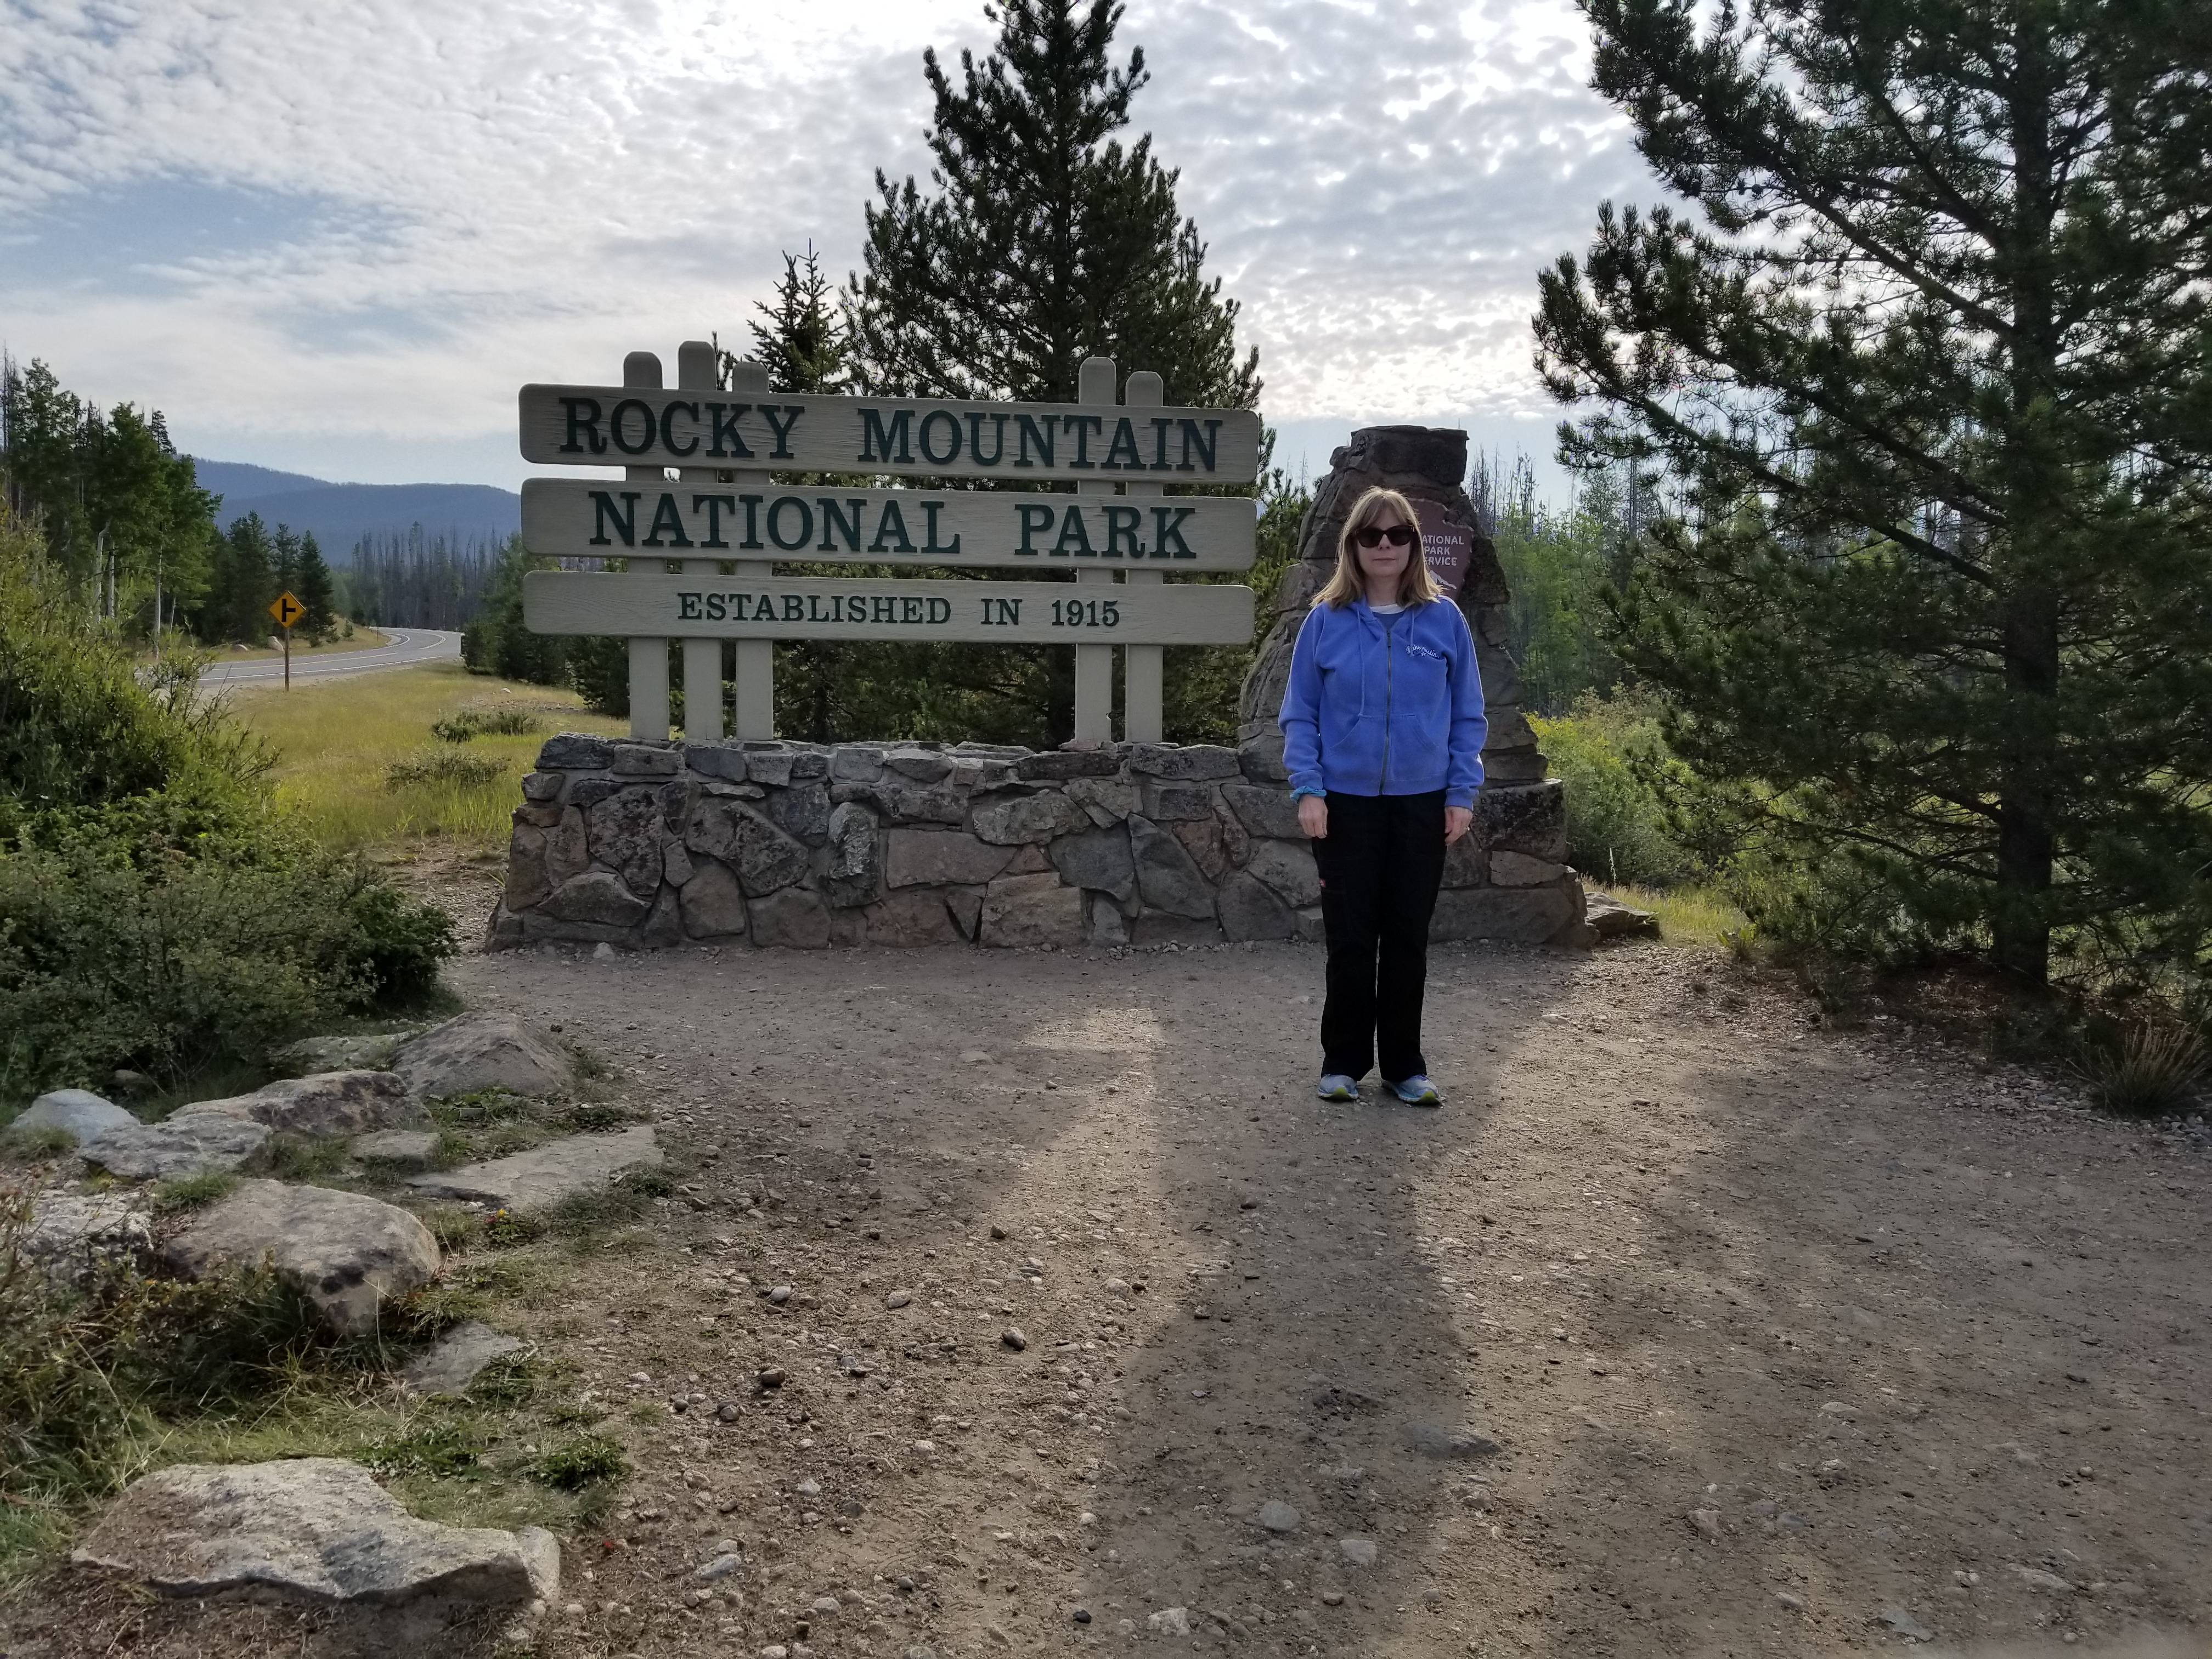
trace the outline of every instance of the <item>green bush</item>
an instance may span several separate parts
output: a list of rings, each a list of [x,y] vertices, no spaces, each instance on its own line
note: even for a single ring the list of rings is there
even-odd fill
[[[351,1011],[423,995],[454,943],[444,914],[405,898],[365,864],[325,853],[275,805],[265,780],[266,756],[215,701],[200,696],[191,664],[142,679],[129,650],[96,618],[23,527],[0,520],[0,1099],[100,1079],[126,1066],[172,1086],[212,1064],[260,1065],[271,1044]]]
[[[619,1443],[601,1435],[584,1434],[547,1450],[527,1470],[534,1479],[562,1490],[572,1490],[619,1479],[629,1472],[629,1462]]]
[[[464,709],[432,723],[430,729],[434,737],[452,744],[465,743],[480,735],[531,735],[541,730],[541,721],[527,710],[513,708],[489,709]]]
[[[1663,885],[1692,874],[1692,859],[1671,829],[1658,781],[1668,758],[1656,708],[1649,699],[1626,691],[1605,698],[1587,690],[1577,698],[1569,714],[1558,718],[1530,718],[1551,769],[1565,785],[1570,863],[1593,881]]]

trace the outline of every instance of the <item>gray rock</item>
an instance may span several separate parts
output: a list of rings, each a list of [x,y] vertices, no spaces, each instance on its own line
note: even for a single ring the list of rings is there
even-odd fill
[[[118,1193],[81,1194],[56,1192],[35,1199],[29,1219],[18,1236],[17,1247],[24,1259],[56,1280],[82,1285],[112,1267],[143,1267],[150,1260],[153,1244],[149,1213],[128,1194]]]
[[[439,1137],[435,1132],[429,1130],[392,1129],[364,1136],[355,1141],[350,1149],[352,1155],[362,1161],[388,1164],[404,1171],[419,1171],[428,1167]]]
[[[896,776],[888,776],[872,786],[863,786],[885,817],[895,823],[930,823],[957,827],[967,822],[968,800],[960,790],[950,785],[925,785]]]
[[[1498,887],[1535,887],[1556,882],[1569,873],[1565,865],[1509,850],[1492,850],[1488,860],[1489,881]]]
[[[647,787],[629,787],[591,806],[585,814],[591,855],[596,863],[615,872],[631,893],[649,902],[660,886],[663,872],[661,855],[663,815],[657,789]]]
[[[575,1135],[529,1151],[448,1171],[429,1173],[411,1178],[406,1184],[424,1197],[481,1201],[491,1206],[520,1211],[542,1211],[572,1195],[600,1191],[617,1176],[629,1169],[656,1167],[663,1161],[653,1131],[646,1126],[610,1133]]]
[[[543,1529],[458,1528],[415,1519],[360,1465],[340,1459],[304,1458],[245,1466],[175,1465],[143,1477],[125,1490],[71,1559],[78,1564],[123,1574],[167,1596],[197,1599],[230,1593],[283,1597],[313,1602],[395,1607],[430,1596],[452,1602],[497,1605],[552,1600],[559,1589],[559,1545]]]
[[[1002,1330],[1000,1339],[1005,1346],[1017,1352],[1024,1351],[1029,1344],[1029,1339],[1018,1328],[1008,1327]]]
[[[1120,761],[1110,749],[1063,750],[1024,754],[1014,762],[1014,775],[1024,781],[1067,781],[1079,778],[1112,777],[1120,770]]]
[[[787,786],[791,781],[799,752],[779,742],[749,742],[744,747],[747,779],[756,783],[776,787]]]
[[[1131,773],[1176,781],[1201,781],[1238,776],[1242,769],[1237,750],[1211,744],[1181,745],[1138,743],[1127,745],[1122,756],[1123,765]]]
[[[694,1571],[692,1577],[703,1582],[718,1581],[732,1576],[741,1570],[743,1564],[742,1558],[735,1553],[726,1553],[714,1557]]]
[[[315,1138],[333,1138],[413,1122],[420,1112],[404,1075],[392,1071],[353,1070],[320,1073],[272,1083],[246,1095],[187,1103],[171,1116],[170,1123],[204,1114],[219,1114],[262,1123],[274,1129]]]
[[[544,804],[556,800],[566,781],[565,777],[558,772],[532,771],[523,777],[521,787],[525,800],[535,804]]]
[[[581,771],[601,770],[611,766],[614,757],[614,744],[607,739],[580,734],[566,733],[553,736],[541,748],[537,762],[538,769],[548,771]]]
[[[1488,854],[1478,835],[1472,830],[1455,842],[1448,844],[1440,887],[1449,890],[1484,885],[1488,878]]]
[[[360,1194],[252,1179],[197,1215],[161,1249],[163,1261],[185,1278],[198,1279],[224,1268],[251,1266],[264,1261],[314,1303],[331,1328],[350,1335],[374,1331],[382,1300],[404,1295],[429,1280],[440,1267],[440,1249],[425,1226],[407,1212]]]
[[[409,1042],[394,1058],[394,1069],[416,1095],[434,1098],[495,1087],[520,1094],[546,1094],[566,1085],[572,1066],[566,1052],[513,1016],[488,1012],[460,1015]]]
[[[973,941],[979,940],[983,897],[987,888],[978,885],[946,888],[943,894],[946,908],[964,939]]]
[[[1376,1561],[1378,1552],[1375,1540],[1365,1536],[1352,1535],[1340,1539],[1340,1550],[1346,1559],[1359,1566],[1373,1566]]]
[[[1071,780],[1063,790],[1066,797],[1082,807],[1097,827],[1107,828],[1122,823],[1131,813],[1140,810],[1141,791],[1137,784],[1118,779],[1083,777]]]
[[[1046,854],[1067,885],[1108,893],[1125,905],[1136,896],[1135,872],[1127,835],[1121,827],[1096,829],[1060,838],[1048,845]]]
[[[1140,789],[1139,812],[1157,823],[1186,823],[1208,819],[1213,816],[1213,791],[1211,786],[1201,784],[1164,783],[1146,780]]]
[[[1189,1612],[1185,1607],[1170,1607],[1147,1615],[1147,1629],[1154,1633],[1179,1638],[1188,1637],[1192,1631]]]
[[[264,1124],[218,1114],[205,1114],[175,1119],[161,1123],[109,1129],[81,1146],[78,1155],[119,1180],[169,1180],[193,1175],[234,1171],[260,1150],[272,1132]]]
[[[1918,1620],[1907,1610],[1902,1607],[1890,1607],[1878,1615],[1878,1622],[1894,1632],[1917,1643],[1926,1643],[1935,1640],[1935,1633]]]
[[[1429,1456],[1450,1459],[1465,1459],[1492,1455],[1502,1449],[1498,1442],[1479,1434],[1425,1422],[1415,1422],[1404,1425],[1401,1436],[1412,1449]]]
[[[1475,830],[1486,848],[1519,852],[1538,859],[1563,861],[1566,855],[1566,827],[1564,788],[1556,781],[1486,787],[1475,798]]]
[[[1091,945],[1109,947],[1128,945],[1130,937],[1127,920],[1112,898],[1103,894],[1087,895],[1086,941]]]
[[[662,847],[663,879],[666,886],[680,889],[692,880],[698,867],[678,838],[665,836]]]
[[[820,845],[826,838],[832,805],[827,782],[820,781],[797,782],[769,799],[769,814],[786,832],[807,844]]]
[[[1244,776],[1256,784],[1287,782],[1287,769],[1284,761],[1284,734],[1271,723],[1267,730],[1245,738],[1239,747],[1240,766]]]
[[[787,888],[755,902],[750,909],[751,934],[756,945],[807,949],[824,949],[830,944],[830,917],[820,894],[795,888]]]
[[[629,927],[642,919],[651,909],[650,901],[637,896],[619,877],[609,872],[592,870],[559,884],[538,907],[547,915],[559,921],[596,924],[614,927]]]
[[[1636,936],[1658,937],[1661,933],[1657,915],[1627,904],[1605,893],[1586,890],[1584,920],[1601,937]]]
[[[1220,885],[1217,901],[1220,922],[1225,938],[1231,942],[1291,939],[1297,934],[1297,921],[1294,913],[1276,893],[1246,870],[1232,872]]]
[[[1287,1533],[1295,1529],[1300,1523],[1303,1516],[1292,1505],[1278,1499],[1271,1499],[1262,1503],[1257,1512],[1257,1523],[1267,1530],[1277,1533]]]
[[[686,823],[684,842],[690,852],[710,855],[733,868],[747,896],[761,897],[790,885],[805,875],[809,862],[805,846],[748,806],[734,799],[707,796],[694,805]],[[826,829],[827,810],[825,799],[823,818]]]
[[[1487,939],[1527,945],[1544,944],[1560,938],[1580,927],[1580,893],[1571,883],[1553,887],[1509,889],[1480,887],[1441,891],[1432,918],[1430,936],[1432,941]]]
[[[1297,923],[1297,938],[1303,942],[1317,944],[1326,942],[1326,927],[1324,916],[1320,906],[1301,907],[1296,913]]]
[[[1212,920],[1183,918],[1160,911],[1145,911],[1129,923],[1130,944],[1141,949],[1170,945],[1194,946],[1217,945],[1224,938],[1219,927]]]
[[[391,1032],[307,1038],[273,1050],[270,1058],[276,1066],[296,1076],[366,1069],[386,1069],[398,1049],[417,1033],[412,1030]]]
[[[912,947],[963,943],[965,937],[942,894],[931,890],[909,889],[895,891],[880,902],[868,907],[866,912],[866,939],[869,944],[896,947]]]
[[[982,841],[999,845],[1038,844],[1091,828],[1088,814],[1063,793],[1049,791],[1027,795],[1016,795],[975,806],[972,815],[973,830]]]
[[[486,1366],[495,1360],[523,1350],[526,1345],[518,1338],[495,1331],[477,1321],[467,1321],[446,1332],[431,1349],[416,1357],[401,1372],[401,1380],[410,1392],[422,1396],[461,1395]]]
[[[673,778],[682,768],[682,753],[673,748],[635,743],[617,743],[611,770],[618,776],[639,778]]]
[[[887,750],[883,757],[884,769],[918,783],[934,784],[945,780],[952,773],[953,763],[941,753],[909,745],[904,745]]]
[[[54,1091],[39,1097],[9,1127],[14,1131],[26,1133],[59,1129],[80,1146],[109,1130],[137,1127],[140,1121],[131,1112],[90,1091],[74,1088]]]
[[[878,833],[874,821],[862,806],[849,802],[835,807],[830,814],[827,834],[830,858],[822,880],[833,902],[847,905],[864,904],[873,896],[878,882]]]
[[[1246,863],[1246,872],[1267,885],[1293,908],[1319,904],[1322,888],[1310,840],[1255,839]]]
[[[1142,816],[1133,815],[1128,822],[1130,842],[1142,902],[1149,908],[1189,919],[1211,919],[1214,914],[1214,894],[1186,848],[1176,836]]]
[[[883,834],[885,884],[894,889],[908,886],[986,883],[1003,872],[1012,856],[1012,848],[991,845],[965,833],[929,830],[895,829]]]
[[[853,781],[872,782],[882,775],[884,750],[877,745],[839,744],[833,749],[829,758],[829,778],[835,781]]]
[[[702,857],[696,861],[694,875],[680,890],[679,908],[684,931],[692,939],[708,939],[743,935],[747,929],[747,909],[740,884],[735,874],[724,864]]]
[[[725,743],[687,744],[684,752],[685,766],[694,774],[735,783],[746,782],[748,773],[745,751]]]
[[[1063,884],[1056,872],[1048,872],[999,878],[987,886],[981,906],[979,939],[987,946],[1014,947],[1050,945],[1068,947],[1082,944],[1085,935],[1082,891]]]
[[[1303,840],[1296,805],[1286,790],[1237,783],[1222,785],[1221,796],[1248,831],[1255,836]]]

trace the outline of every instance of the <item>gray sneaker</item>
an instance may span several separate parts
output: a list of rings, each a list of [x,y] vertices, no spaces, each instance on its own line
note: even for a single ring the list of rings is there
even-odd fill
[[[1326,1073],[1320,1078],[1316,1091],[1319,1098],[1334,1102],[1351,1102],[1358,1099],[1355,1080],[1345,1073]]]

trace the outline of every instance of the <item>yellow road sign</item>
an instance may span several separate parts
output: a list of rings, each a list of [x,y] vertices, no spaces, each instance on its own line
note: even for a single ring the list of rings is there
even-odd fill
[[[285,591],[268,607],[269,612],[281,626],[289,629],[299,622],[306,614],[306,606],[289,591]]]

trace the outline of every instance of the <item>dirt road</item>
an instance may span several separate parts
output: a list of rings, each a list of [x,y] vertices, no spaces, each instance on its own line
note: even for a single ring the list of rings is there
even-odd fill
[[[849,952],[471,959],[460,972],[470,1000],[559,1023],[621,1067],[695,1164],[658,1249],[598,1262],[548,1346],[575,1355],[601,1397],[686,1401],[656,1431],[606,1540],[580,1540],[540,1650],[555,1655],[1021,1653],[1205,1650],[1341,1655],[1855,1654],[1923,1639],[1972,1652],[2203,1652],[2212,1622],[2211,1181],[2203,1141],[2097,1119],[2023,1073],[1984,1071],[1923,1038],[1819,1030],[1802,1003],[1708,957],[1647,946],[1583,957],[1449,949],[1434,964],[1431,1064],[1454,1094],[1444,1110],[1322,1105],[1309,1092],[1321,955],[1288,946],[1125,956]],[[746,1565],[703,1583],[694,1571],[732,1547]]]

